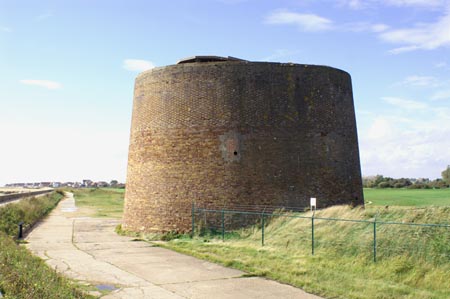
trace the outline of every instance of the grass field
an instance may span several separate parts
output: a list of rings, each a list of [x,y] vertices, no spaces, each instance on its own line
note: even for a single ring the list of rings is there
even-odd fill
[[[365,188],[364,191],[365,202],[369,205],[380,206],[413,206],[417,207],[434,206],[450,206],[450,188],[444,189],[377,189]]]
[[[124,190],[126,189],[104,188],[98,188],[93,189],[74,189],[70,191],[74,193],[74,195],[77,207],[83,209],[85,215],[95,217],[121,218],[123,214]]]

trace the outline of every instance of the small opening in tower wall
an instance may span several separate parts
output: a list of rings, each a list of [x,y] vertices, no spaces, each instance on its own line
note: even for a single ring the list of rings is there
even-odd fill
[[[234,155],[237,156],[238,154],[238,152],[236,151],[234,151]]]

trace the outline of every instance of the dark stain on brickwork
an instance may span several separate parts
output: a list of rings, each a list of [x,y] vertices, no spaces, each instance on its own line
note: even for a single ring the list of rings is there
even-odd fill
[[[321,66],[240,61],[211,61],[178,64],[146,71],[137,77],[135,87],[124,215],[124,227],[129,230],[162,232],[173,231],[185,232],[190,230],[190,214],[192,202],[212,206],[225,205],[231,208],[235,205],[278,205],[295,207],[308,206],[310,197],[318,197],[318,207],[340,204],[360,205],[364,203],[363,198],[356,127],[350,74],[337,69]]]

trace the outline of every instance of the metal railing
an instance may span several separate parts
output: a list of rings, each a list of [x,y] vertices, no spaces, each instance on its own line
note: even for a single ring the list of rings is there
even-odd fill
[[[317,221],[334,222],[343,222],[359,224],[366,224],[372,227],[371,247],[373,262],[377,261],[378,246],[377,241],[377,234],[381,225],[391,226],[390,225],[410,227],[432,228],[436,229],[441,228],[446,230],[448,240],[450,245],[450,224],[442,223],[424,223],[404,222],[388,221],[378,220],[379,212],[371,219],[351,219],[327,217],[316,216],[315,209],[311,214],[311,216],[298,214],[305,211],[307,207],[294,207],[286,208],[270,206],[251,206],[251,210],[246,210],[247,206],[234,206],[233,208],[221,207],[217,208],[196,206],[194,202],[192,205],[192,237],[196,234],[197,225],[200,223],[205,226],[202,230],[207,231],[214,231],[215,236],[220,235],[223,242],[225,240],[225,235],[227,231],[227,224],[230,226],[228,230],[235,231],[247,227],[252,224],[258,224],[259,218],[261,233],[261,246],[265,246],[266,227],[268,223],[267,219],[277,217],[296,218],[301,219],[310,220],[311,254],[315,254],[317,239],[315,235]],[[252,216],[253,221],[244,221],[239,225],[233,224],[226,220],[226,215],[239,215]],[[211,217],[214,219],[206,219],[206,213],[218,215],[220,217]],[[450,246],[445,256],[450,260]],[[200,219],[202,214],[204,219]]]

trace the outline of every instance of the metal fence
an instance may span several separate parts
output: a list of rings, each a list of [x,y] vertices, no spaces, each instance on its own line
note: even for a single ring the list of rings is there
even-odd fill
[[[387,221],[378,219],[378,212],[372,219],[348,219],[316,216],[316,210],[312,211],[311,216],[305,215],[306,207],[286,207],[264,206],[233,206],[233,208],[221,207],[203,207],[192,204],[192,235],[196,234],[203,235],[209,234],[215,237],[220,237],[224,242],[226,234],[233,234],[241,229],[255,226],[261,231],[260,236],[261,246],[265,246],[267,235],[266,228],[270,221],[279,217],[302,219],[309,222],[309,237],[305,236],[305,232],[300,232],[298,237],[305,241],[310,241],[311,254],[314,255],[319,244],[325,246],[328,244],[321,244],[321,240],[315,235],[318,222],[332,223],[335,225],[338,223],[348,223],[360,225],[361,234],[365,234],[366,240],[370,232],[370,250],[374,262],[376,263],[380,245],[378,243],[379,233],[389,232],[388,226],[400,226],[406,228],[421,228],[410,232],[408,241],[417,244],[427,242],[426,238],[420,238],[431,234],[443,236],[444,252],[444,258],[450,262],[450,224],[442,223],[437,224]],[[384,240],[384,253],[390,255],[396,250],[409,251],[410,255],[414,250],[414,246],[407,246],[395,249],[391,241]],[[334,246],[342,246],[346,242],[337,243],[327,245]]]

